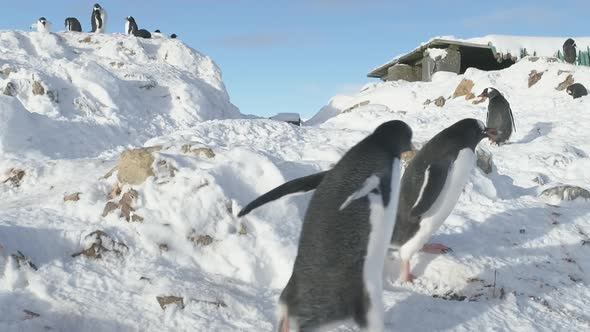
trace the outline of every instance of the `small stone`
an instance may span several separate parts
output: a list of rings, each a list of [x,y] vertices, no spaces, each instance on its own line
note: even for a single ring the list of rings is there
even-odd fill
[[[159,296],[156,298],[162,309],[162,311],[166,309],[168,305],[172,304],[176,304],[180,309],[184,309],[184,301],[182,297],[172,296]]]
[[[411,149],[410,151],[406,151],[401,154],[401,161],[402,165],[404,168],[408,166],[411,160],[414,158],[418,151],[418,150],[412,143]]]
[[[529,88],[536,84],[542,77],[544,73],[545,72],[537,72],[536,70],[532,70],[529,75],[528,80],[528,86]]]
[[[81,192],[77,192],[72,194],[64,196],[63,200],[65,201],[63,202],[72,201],[79,201],[80,199]]]
[[[11,256],[17,263],[18,268],[27,267],[28,267],[36,271],[38,270],[37,266],[31,261],[30,257],[26,257],[21,251],[17,251],[17,253],[16,254],[12,254]]]
[[[103,210],[102,217],[105,217],[113,211],[117,209],[119,206],[117,203],[110,201],[108,202],[107,202],[104,209]]]
[[[29,320],[40,317],[41,315],[32,311],[24,309],[23,312],[25,313],[25,317],[24,320]]]
[[[138,193],[135,189],[130,189],[128,192],[123,195],[118,204],[118,205],[121,209],[121,217],[124,217],[128,223],[131,219],[131,212],[135,211],[133,207],[132,206],[134,202],[138,197]]]
[[[89,36],[88,36],[83,39],[79,40],[80,43],[91,43],[92,41],[91,37]]]
[[[85,240],[93,239],[91,246],[79,252],[71,255],[71,257],[77,257],[84,254],[87,258],[96,259],[101,259],[105,253],[113,253],[118,256],[122,256],[126,252],[129,250],[128,246],[121,242],[115,241],[108,235],[103,231],[97,230],[85,236]]]
[[[52,90],[48,90],[47,93],[48,98],[53,102],[57,104],[58,102],[59,104],[59,93],[56,91]]]
[[[427,100],[422,104],[425,106],[427,106],[431,104],[433,102],[429,99],[425,99]]]
[[[524,229],[520,229],[519,232],[521,234],[525,234],[526,230]]]
[[[477,165],[484,173],[489,174],[493,171],[493,160],[491,152],[485,150],[480,147],[479,146],[476,150],[477,160]]]
[[[207,246],[213,243],[213,239],[211,236],[207,235],[198,235],[194,234],[194,235],[189,236],[189,240],[194,243],[200,246]]]
[[[1,73],[6,76],[10,76],[11,73],[17,73],[17,70],[15,68],[9,67],[7,67],[3,69],[2,68]]]
[[[3,94],[7,96],[11,96],[13,97],[17,95],[17,91],[16,87],[13,82],[8,82],[4,89]]]
[[[474,93],[471,92],[465,95],[465,100],[471,100],[475,98],[476,97]]]
[[[159,244],[159,246],[158,246],[160,251],[162,252],[166,252],[169,251],[169,248],[167,244]]]
[[[446,101],[446,99],[442,96],[438,97],[438,98],[434,100],[434,104],[438,107],[443,107],[445,105]]]
[[[36,81],[34,81],[32,85],[32,91],[33,95],[44,95],[45,93],[45,89],[40,82]]]
[[[140,223],[144,221],[144,218],[136,214],[133,214],[131,218],[131,221],[134,222],[140,222]]]
[[[117,177],[119,182],[134,185],[138,185],[144,182],[149,177],[154,175],[152,167],[154,160],[152,153],[160,150],[162,146],[151,147],[129,150],[122,153],[118,165],[118,170]]]
[[[463,79],[456,88],[453,94],[453,98],[456,98],[462,96],[466,96],[470,94],[473,94],[472,89],[475,85],[473,81],[468,79]]]
[[[13,168],[9,170],[8,178],[3,181],[3,183],[9,183],[15,187],[19,187],[23,178],[25,175],[25,170]]]
[[[240,223],[240,225],[239,229],[238,234],[244,236],[242,235],[247,235],[247,230],[244,224],[242,223]]]
[[[573,75],[571,74],[569,74],[565,80],[559,84],[556,88],[557,91],[562,91],[566,89],[566,88],[574,83]]]

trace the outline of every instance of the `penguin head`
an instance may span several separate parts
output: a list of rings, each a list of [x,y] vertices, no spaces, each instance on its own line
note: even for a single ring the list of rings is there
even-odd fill
[[[565,41],[564,46],[573,46],[574,48],[578,46],[576,45],[574,40],[571,38],[569,38]]]
[[[467,118],[457,122],[455,124],[448,128],[450,137],[454,140],[456,140],[456,144],[462,147],[469,147],[473,150],[482,139],[486,137],[493,141],[499,133],[495,128],[488,128],[482,121],[471,118]]]
[[[157,33],[161,33],[162,32],[158,29],[157,29],[153,32]]]
[[[405,122],[398,120],[394,120],[383,123],[374,130],[373,136],[377,139],[378,144],[383,146],[397,156],[404,152],[412,150],[412,130]]]
[[[135,22],[135,21],[134,17],[130,16],[126,17],[126,20],[129,22]]]
[[[38,21],[44,26],[46,26],[47,22],[46,18],[44,17],[40,17]]]
[[[487,87],[489,88],[484,89],[480,95],[477,97],[483,98],[487,98],[492,99],[497,96],[500,95],[500,92],[496,89],[492,87]]]
[[[96,11],[100,11],[102,9],[100,5],[97,3],[95,3],[93,7],[93,10]]]
[[[173,33],[174,34],[171,34],[170,38],[175,39],[177,38],[177,35]]]

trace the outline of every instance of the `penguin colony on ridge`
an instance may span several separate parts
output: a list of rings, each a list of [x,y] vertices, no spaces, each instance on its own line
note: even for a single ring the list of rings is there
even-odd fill
[[[105,33],[106,29],[107,13],[97,2],[93,7],[91,17],[91,32],[96,33]],[[144,29],[139,29],[132,16],[128,16],[125,28],[125,33],[139,37],[146,38],[151,38],[151,33]],[[31,25],[31,29],[35,29],[39,32],[49,33],[51,29],[51,23],[42,16],[39,20]],[[82,28],[78,19],[74,17],[69,17],[65,19],[64,24],[66,31],[82,32]],[[163,34],[158,30],[156,30],[158,38],[165,38]],[[177,38],[176,34],[173,34],[169,37],[172,39]],[[130,25],[129,21],[130,17],[134,23]],[[133,28],[132,32],[129,28]]]
[[[349,150],[319,184],[309,204],[302,226],[298,249],[291,277],[280,296],[279,331],[289,332],[291,327],[301,331],[317,330],[329,324],[351,319],[360,327],[372,331],[384,331],[382,296],[382,271],[389,241],[394,227],[399,194],[400,164],[400,154],[411,149],[411,129],[404,122],[396,120],[387,122],[379,126],[373,133]]]

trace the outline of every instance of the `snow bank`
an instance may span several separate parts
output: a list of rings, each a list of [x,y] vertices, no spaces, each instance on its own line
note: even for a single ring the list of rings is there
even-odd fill
[[[0,123],[8,131],[0,130],[0,152],[23,153],[36,152],[50,157],[71,158],[95,156],[108,150],[143,144],[147,139],[191,126],[205,120],[242,117],[236,107],[231,104],[221,78],[221,73],[213,61],[177,40],[167,39],[146,40],[125,35],[88,34],[71,32],[54,34],[32,32],[0,31],[0,88],[13,97],[2,97],[4,118],[10,117],[11,124]],[[19,131],[9,127],[17,124],[25,130]],[[33,135],[32,142],[25,142]]]

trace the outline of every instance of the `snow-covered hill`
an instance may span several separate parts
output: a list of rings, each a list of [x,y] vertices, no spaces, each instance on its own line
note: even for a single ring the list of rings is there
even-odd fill
[[[330,168],[344,152],[385,120],[402,119],[412,127],[418,147],[442,129],[467,116],[485,119],[486,103],[476,105],[462,97],[447,99],[464,77],[473,81],[475,95],[491,85],[502,91],[512,105],[518,131],[507,146],[494,147],[483,141],[481,147],[493,155],[494,167],[489,175],[476,168],[455,210],[432,240],[450,245],[455,252],[441,256],[418,254],[413,263],[418,279],[411,285],[398,283],[396,262],[387,263],[388,284],[384,293],[388,331],[475,330],[521,331],[544,330],[589,330],[590,210],[587,200],[552,207],[537,196],[546,188],[563,183],[590,189],[589,97],[575,100],[555,87],[571,74],[574,80],[590,86],[590,69],[541,59],[526,59],[499,73],[468,70],[464,76],[438,72],[430,83],[393,82],[369,84],[358,95],[335,97],[313,126],[297,127],[277,121],[239,119],[220,83],[216,89],[213,83],[202,91],[221,91],[217,106],[198,113],[193,122],[179,125],[183,108],[175,104],[163,105],[158,120],[144,118],[144,113],[113,112],[144,134],[142,143],[129,139],[124,144],[151,147],[144,150],[152,176],[139,185],[117,184],[123,167],[107,175],[118,163],[110,147],[93,145],[94,153],[72,153],[66,141],[57,142],[40,157],[2,154],[0,163],[0,331],[271,331],[274,326],[276,301],[291,272],[302,218],[311,194],[282,198],[238,220],[237,211],[258,195],[290,179]],[[22,97],[0,97],[27,120],[37,108],[44,117],[61,116],[69,128],[76,128],[66,115],[56,115],[40,106],[32,107],[23,91]],[[47,140],[60,132],[41,125],[28,135]],[[110,38],[137,45],[159,45],[117,36],[100,36],[107,45]],[[2,135],[3,151],[17,150],[23,139],[6,140]],[[110,88],[88,87],[89,95],[117,95]],[[530,88],[527,84],[530,71],[544,72],[541,80]],[[138,98],[151,90],[139,89],[125,92],[128,98]],[[423,103],[441,96],[446,100],[443,107]],[[161,68],[163,78],[179,69]],[[0,115],[0,128],[8,121]],[[352,331],[350,327],[342,326],[339,331]],[[116,82],[133,85],[117,77]],[[212,118],[232,118],[200,122]]]
[[[73,32],[54,34],[32,32],[0,31],[0,87],[6,96],[0,96],[0,152],[25,154],[33,151],[52,158],[92,157],[111,149],[141,145],[149,138],[192,126],[204,120],[242,117],[236,107],[231,104],[221,78],[221,73],[212,60],[174,39],[142,39],[120,34],[108,35],[80,33]]]

